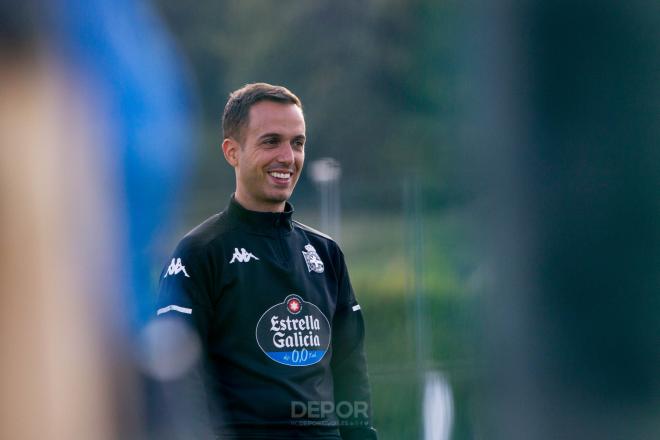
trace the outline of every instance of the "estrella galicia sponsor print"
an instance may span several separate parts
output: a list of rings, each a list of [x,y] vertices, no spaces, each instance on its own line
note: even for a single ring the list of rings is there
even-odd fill
[[[283,302],[273,305],[260,318],[256,327],[256,336],[257,342],[262,351],[272,360],[281,364],[292,366],[306,366],[315,364],[323,358],[329,347],[331,331],[329,322],[321,310],[311,302],[305,302],[299,295],[291,294],[286,297]]]

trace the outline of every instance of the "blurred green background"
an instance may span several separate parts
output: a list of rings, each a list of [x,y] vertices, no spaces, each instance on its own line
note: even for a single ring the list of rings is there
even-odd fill
[[[410,439],[423,437],[423,402],[427,371],[437,372],[443,379],[445,398],[441,412],[445,431],[451,426],[451,439],[471,438],[470,407],[470,383],[474,380],[469,319],[471,297],[467,286],[475,266],[464,243],[463,208],[469,197],[455,176],[461,86],[456,67],[459,61],[458,26],[460,15],[457,2],[379,0],[359,1],[324,1],[200,0],[193,4],[176,0],[155,1],[190,67],[189,78],[196,86],[202,116],[196,163],[185,195],[177,232],[159,242],[161,255],[167,255],[183,233],[224,207],[234,186],[233,171],[225,162],[220,149],[221,117],[228,93],[249,82],[263,81],[287,86],[303,100],[308,132],[306,164],[323,157],[335,158],[343,169],[338,187],[341,208],[340,225],[328,233],[336,235],[346,255],[354,289],[362,305],[367,325],[367,348],[373,392],[374,422],[383,439]],[[292,200],[298,220],[321,229],[319,190],[304,171]]]

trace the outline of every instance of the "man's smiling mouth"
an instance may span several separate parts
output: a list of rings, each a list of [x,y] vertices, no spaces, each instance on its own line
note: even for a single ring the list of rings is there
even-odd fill
[[[289,179],[292,175],[292,173],[290,172],[283,172],[272,171],[268,172],[268,174],[276,178],[281,179]]]

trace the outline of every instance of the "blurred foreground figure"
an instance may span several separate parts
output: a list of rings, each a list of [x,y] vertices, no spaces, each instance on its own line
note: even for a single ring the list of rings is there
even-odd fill
[[[3,2],[0,7],[0,209],[2,216],[0,243],[3,261],[0,271],[0,349],[3,353],[0,369],[0,439],[91,439],[142,438],[147,432],[141,421],[143,396],[132,361],[130,329],[140,318],[140,305],[152,294],[134,274],[146,264],[145,248],[167,206],[168,189],[176,184],[172,165],[187,131],[176,106],[180,95],[165,44],[144,4],[137,8],[129,2],[87,1],[27,1],[16,3]],[[140,38],[116,27],[120,24],[140,29]],[[144,88],[148,84],[157,89],[156,95]],[[140,203],[145,197],[152,197],[147,207]],[[157,75],[143,71],[158,66]]]
[[[81,103],[66,99],[71,88],[59,69],[44,58],[31,54],[9,55],[3,52],[0,73],[0,207],[3,225],[0,231],[0,247],[4,262],[0,271],[1,298],[0,303],[0,349],[3,353],[0,374],[0,439],[100,439],[117,438],[117,429],[112,412],[112,359],[105,350],[103,316],[115,307],[103,311],[99,291],[103,285],[104,272],[112,269],[112,256],[116,254],[107,226],[111,195],[102,183],[104,171],[98,152],[87,147],[98,142],[85,128],[92,112]]]
[[[474,28],[480,29],[472,54],[471,79],[478,88],[472,111],[478,115],[476,136],[469,140],[482,166],[472,178],[481,197],[477,227],[486,248],[483,320],[486,365],[481,438],[509,440],[526,439],[660,439],[660,147],[660,2],[603,0],[582,2],[506,2],[495,5],[480,3]]]

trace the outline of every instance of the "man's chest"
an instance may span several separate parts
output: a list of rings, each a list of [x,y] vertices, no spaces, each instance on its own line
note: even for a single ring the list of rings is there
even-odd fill
[[[232,349],[256,347],[277,363],[302,365],[312,364],[321,359],[330,342],[332,321],[337,303],[338,283],[328,254],[323,247],[310,243],[305,236],[291,234],[287,236],[235,236],[223,243],[221,268],[216,285],[215,300],[215,329]]]

